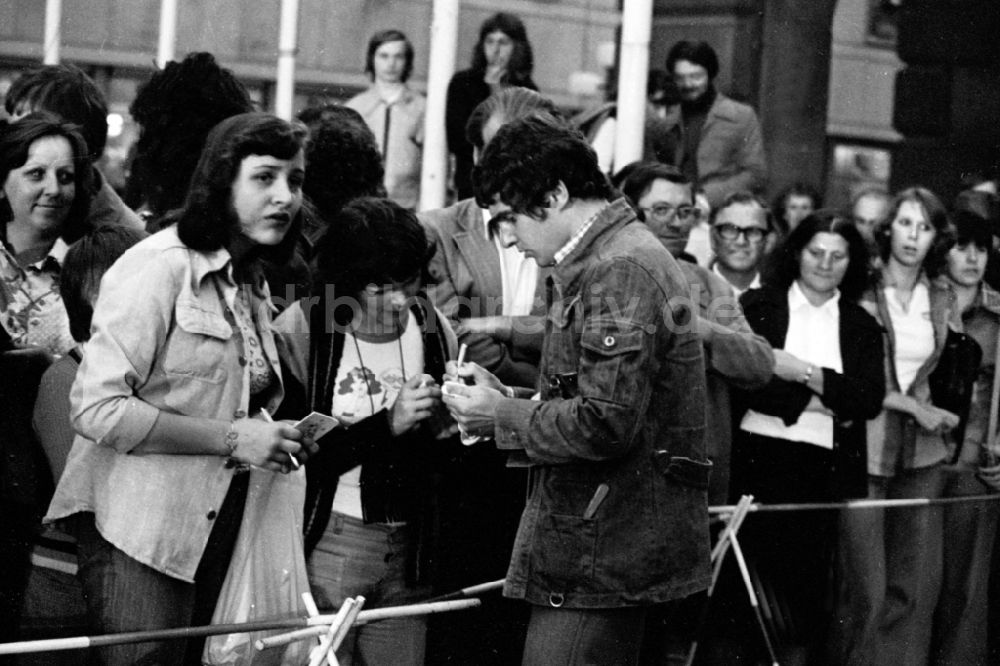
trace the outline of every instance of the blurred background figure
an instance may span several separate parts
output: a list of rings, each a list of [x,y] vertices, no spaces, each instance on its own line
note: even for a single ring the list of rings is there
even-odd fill
[[[374,83],[369,89],[348,101],[345,105],[359,112],[373,133],[382,156],[385,170],[384,183],[388,198],[406,208],[415,209],[419,201],[424,117],[426,102],[424,96],[410,88],[406,83],[413,69],[414,53],[413,46],[403,32],[394,29],[377,32],[369,41],[364,69]]]
[[[704,190],[711,206],[718,207],[728,195],[740,190],[761,191],[767,181],[767,165],[760,125],[755,111],[749,106],[731,99],[717,90],[713,84],[719,70],[718,56],[710,45],[702,41],[680,41],[672,47],[666,59],[666,69],[672,76],[680,98],[680,104],[669,111],[665,123],[675,137],[675,153],[669,162],[680,168],[690,182],[695,182]]]
[[[62,266],[59,289],[68,314],[71,332],[77,345],[47,368],[41,379],[33,410],[32,427],[49,466],[50,477],[45,485],[53,489],[61,477],[75,434],[70,419],[70,391],[82,358],[84,343],[90,336],[90,326],[102,276],[123,253],[146,236],[144,232],[122,226],[104,226],[93,230],[70,246]],[[86,634],[88,629],[82,585],[70,571],[77,567],[76,542],[71,536],[48,524],[35,542],[32,554],[33,564],[25,596],[20,635],[26,640]],[[53,664],[71,666],[79,663],[80,655],[74,652],[42,654],[37,662],[21,656],[18,664]]]
[[[185,200],[190,182],[209,131],[225,118],[255,110],[247,91],[230,70],[222,68],[210,52],[189,53],[181,62],[171,61],[163,69],[156,72],[141,86],[128,111],[140,127],[127,188],[127,201],[134,209],[142,211],[151,232],[159,229],[163,218],[168,211],[181,207]]]
[[[108,132],[108,108],[103,94],[92,79],[76,66],[69,64],[60,64],[29,69],[14,81],[5,97],[5,109],[12,119],[16,120],[32,112],[49,112],[66,123],[77,125],[87,147],[87,159],[79,164],[80,169],[91,168],[89,179],[91,190],[87,194],[90,201],[86,217],[88,227],[94,228],[106,225],[120,225],[142,230],[144,223],[120,198],[95,165],[103,156]]]
[[[822,198],[819,192],[813,185],[803,182],[796,182],[786,187],[776,196],[772,205],[772,213],[774,217],[774,221],[781,235],[785,236],[796,227],[801,220],[816,210],[822,207]]]
[[[471,67],[456,73],[449,84],[445,119],[449,151],[454,159],[454,182],[457,199],[461,201],[472,196],[471,172],[473,164],[473,146],[466,140],[465,129],[468,118],[477,105],[492,94],[506,87],[515,86],[538,90],[531,77],[534,63],[532,50],[523,21],[513,14],[500,12],[487,19],[480,28],[478,40],[473,50]]]
[[[647,85],[647,101],[644,136],[643,161],[658,161],[672,164],[674,158],[676,141],[666,124],[667,107],[678,104],[680,100],[671,76],[665,70],[653,69],[648,72]],[[611,174],[617,171],[614,162],[614,142],[617,123],[616,115],[617,103],[615,99],[617,92],[613,89],[608,91],[609,101],[597,107],[583,111],[572,118],[570,123],[581,130],[597,154],[599,167],[606,173]]]
[[[275,306],[280,310],[314,292],[315,254],[317,245],[342,207],[354,199],[365,196],[385,197],[383,182],[384,170],[375,137],[357,111],[337,104],[306,108],[298,117],[310,129],[305,151],[307,169],[303,184],[302,231],[296,242],[295,251],[288,261],[277,264],[265,262],[264,270]]]
[[[982,217],[960,209],[951,216],[955,227],[954,243],[949,249],[940,281],[954,294],[955,302],[951,325],[972,338],[981,354],[979,365],[971,368],[973,385],[967,411],[954,432],[955,451],[945,469],[944,497],[957,497],[981,495],[1000,488],[1000,454],[989,434],[990,415],[998,409],[992,394],[996,366],[1000,328],[1000,294],[984,281],[988,257],[993,248],[993,233]],[[1000,508],[996,502],[949,504],[942,508],[944,525],[942,586],[935,612],[931,664],[987,664],[988,660],[990,566]]]
[[[869,243],[874,243],[874,228],[883,221],[888,214],[892,203],[892,196],[882,188],[866,188],[856,194],[851,203],[851,212],[856,226]],[[878,249],[873,244],[871,249]]]

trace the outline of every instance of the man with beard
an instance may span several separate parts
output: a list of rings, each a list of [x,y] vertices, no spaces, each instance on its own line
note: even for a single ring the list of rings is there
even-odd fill
[[[666,69],[672,76],[681,100],[681,104],[671,110],[667,121],[676,138],[673,164],[679,168],[690,182],[696,182],[704,191],[713,209],[719,206],[728,194],[740,190],[760,191],[763,187],[768,173],[760,124],[751,106],[734,101],[716,90],[713,83],[719,70],[718,58],[711,46],[704,42],[680,41],[671,48],[666,61]]]

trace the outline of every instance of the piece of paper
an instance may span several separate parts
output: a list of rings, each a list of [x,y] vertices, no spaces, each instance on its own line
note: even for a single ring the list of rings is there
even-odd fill
[[[297,422],[292,426],[302,432],[305,437],[311,437],[314,441],[318,440],[339,425],[339,421],[335,417],[314,411],[307,416]]]

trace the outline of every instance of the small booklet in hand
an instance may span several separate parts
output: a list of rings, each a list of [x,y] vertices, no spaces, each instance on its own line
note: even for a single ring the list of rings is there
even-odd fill
[[[314,411],[293,425],[293,427],[299,430],[305,437],[310,437],[315,441],[320,439],[336,427],[340,423],[335,417]]]

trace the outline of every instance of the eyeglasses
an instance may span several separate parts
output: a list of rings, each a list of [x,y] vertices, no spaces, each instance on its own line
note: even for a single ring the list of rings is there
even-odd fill
[[[665,203],[663,204],[657,204],[651,207],[645,207],[641,209],[646,218],[661,222],[666,222],[671,220],[675,217],[679,220],[685,222],[689,220],[697,221],[701,216],[702,211],[694,206],[686,205],[675,207]]]
[[[767,233],[766,229],[759,227],[742,227],[729,223],[718,223],[712,227],[719,235],[723,239],[729,241],[736,241],[742,234],[746,240],[753,243],[757,243],[761,241]]]

